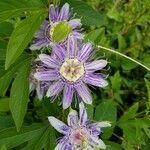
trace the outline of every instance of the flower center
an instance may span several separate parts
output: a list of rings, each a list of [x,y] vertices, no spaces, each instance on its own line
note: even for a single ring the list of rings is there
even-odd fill
[[[89,144],[89,139],[88,141],[89,138],[88,133],[83,129],[77,129],[73,131],[70,136],[70,139],[74,149],[77,150],[94,150],[92,146]]]
[[[84,144],[85,142],[86,144],[87,139],[85,131],[82,129],[78,129],[76,130],[72,133],[70,137],[71,137],[72,144],[73,143],[76,145],[80,145],[80,146]]]
[[[77,81],[80,77],[84,75],[85,72],[83,64],[80,62],[75,58],[76,59],[67,59],[62,65],[60,69],[60,74],[67,80],[71,82],[73,82]]]
[[[60,42],[66,39],[70,33],[71,33],[72,29],[69,25],[67,21],[59,21],[61,22],[56,22],[51,26],[50,31],[49,33],[52,40],[52,41],[56,42]]]

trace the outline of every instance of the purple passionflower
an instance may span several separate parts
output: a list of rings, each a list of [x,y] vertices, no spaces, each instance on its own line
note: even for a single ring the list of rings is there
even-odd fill
[[[49,67],[46,71],[40,71],[35,73],[34,76],[38,81],[46,81],[44,82],[50,81],[53,83],[50,85],[46,95],[49,97],[55,96],[55,97],[59,95],[59,94],[63,89],[63,107],[64,109],[68,108],[71,104],[73,97],[74,93],[76,93],[78,98],[79,98],[85,102],[85,103],[90,104],[92,103],[92,97],[88,88],[87,85],[88,84],[99,87],[104,87],[108,84],[103,75],[97,72],[103,68],[107,65],[107,61],[102,59],[100,60],[95,60],[93,61],[89,60],[93,48],[91,43],[81,44],[81,42],[78,43],[76,39],[74,37],[70,37],[67,44],[66,48],[62,47],[62,46],[57,44],[52,46],[52,55],[41,54],[40,53],[39,58],[43,63]]]
[[[32,91],[36,91],[37,96],[40,101],[44,96],[45,95],[47,90],[48,90],[50,83],[49,81],[45,82],[41,81],[38,81],[34,76],[35,72],[40,71],[46,71],[47,69],[47,65],[43,64],[42,63],[38,61],[34,61],[32,64],[31,69],[32,67],[29,79],[30,85],[29,83],[30,88],[29,86],[30,93],[34,92]]]
[[[101,128],[106,127],[110,127],[111,125],[108,121],[96,122],[93,123],[89,121],[87,117],[87,113],[83,103],[80,103],[79,106],[79,118],[77,111],[73,110],[72,109],[68,115],[68,120],[67,118],[68,125],[67,125],[61,121],[52,116],[48,117],[50,124],[59,132],[64,135],[58,142],[58,144],[55,149],[56,150],[89,150],[102,149],[106,149],[106,145],[104,143],[100,138],[99,140],[99,136],[101,133]]]
[[[45,20],[38,32],[35,35],[35,39],[34,43],[30,46],[30,49],[33,50],[40,49],[44,47],[48,47],[48,46],[53,44],[54,43],[58,43],[60,44],[65,42],[68,37],[69,36],[71,35],[76,37],[77,38],[83,38],[83,35],[78,31],[81,31],[77,28],[81,27],[81,23],[80,19],[71,19],[71,14],[69,9],[69,5],[70,4],[66,3],[62,6],[61,10],[60,8],[56,6],[56,8],[52,3],[49,8],[49,21]]]

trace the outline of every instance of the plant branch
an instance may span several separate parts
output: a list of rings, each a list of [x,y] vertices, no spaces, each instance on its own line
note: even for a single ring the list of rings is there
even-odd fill
[[[127,59],[141,66],[147,70],[150,71],[150,68],[146,66],[138,61],[133,59],[130,57],[123,54],[119,52],[105,47],[97,45],[97,47],[108,51],[114,53]]]

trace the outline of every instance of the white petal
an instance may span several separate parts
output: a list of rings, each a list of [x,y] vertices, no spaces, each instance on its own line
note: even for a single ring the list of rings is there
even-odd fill
[[[44,95],[44,90],[41,89],[40,84],[39,82],[36,89],[36,91],[37,95],[39,99],[39,100],[43,100],[42,99]]]
[[[89,140],[90,140],[90,144],[94,146],[95,147],[102,149],[106,149],[106,146],[102,140],[97,138],[93,136],[91,136]]]
[[[49,118],[48,116],[48,119],[51,125],[59,132],[63,134],[67,134],[70,129],[66,124],[59,120],[54,117],[50,116]]]
[[[98,147],[101,149],[106,149],[106,146],[104,142],[100,139],[99,140]]]
[[[69,126],[73,126],[77,124],[79,120],[78,119],[78,115],[77,111],[73,110],[72,109],[68,115],[68,124]]]
[[[97,125],[102,128],[105,127],[111,127],[111,125],[109,121],[101,121],[103,122],[98,122],[98,124]]]

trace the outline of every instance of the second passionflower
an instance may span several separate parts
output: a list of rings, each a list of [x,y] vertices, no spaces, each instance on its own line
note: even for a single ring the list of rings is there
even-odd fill
[[[65,42],[69,35],[75,36],[77,38],[83,38],[83,35],[79,32],[79,27],[81,27],[81,24],[80,19],[72,19],[70,10],[69,5],[70,4],[66,3],[62,6],[62,8],[57,7],[59,6],[55,6],[52,4],[50,5],[49,10],[49,20],[45,20],[40,29],[36,32],[35,37],[35,39],[33,43],[30,47],[31,50],[34,50],[44,48],[50,46],[54,43],[58,43],[60,44]]]
[[[77,111],[73,110],[72,109],[68,115],[68,125],[67,125],[61,121],[52,116],[48,117],[50,123],[56,130],[64,135],[58,142],[57,146],[56,146],[55,150],[91,150],[106,149],[106,145],[104,143],[99,137],[102,131],[102,128],[107,127],[111,127],[110,121],[109,123],[108,121],[96,122],[93,123],[89,120],[88,119],[87,112],[82,102],[79,105],[79,117]]]

